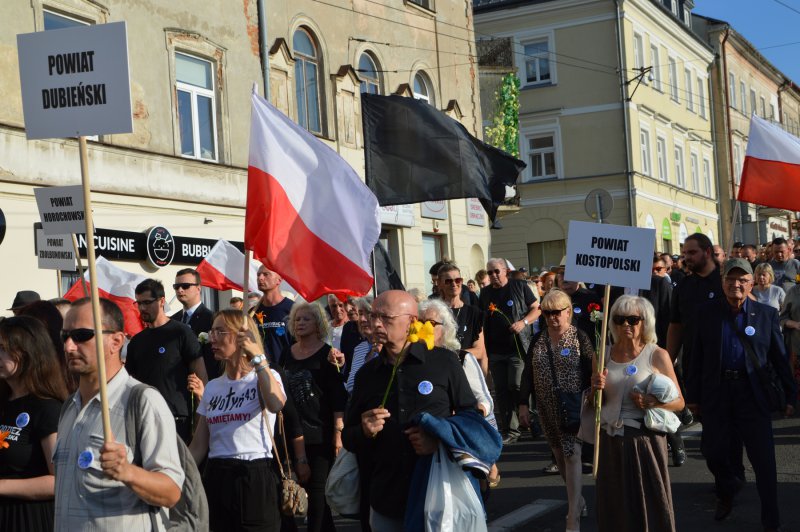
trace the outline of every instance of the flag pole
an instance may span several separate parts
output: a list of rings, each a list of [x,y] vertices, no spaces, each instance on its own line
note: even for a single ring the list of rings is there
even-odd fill
[[[252,251],[246,248],[245,252],[244,269],[243,298],[246,302],[248,299],[249,292],[250,264]],[[249,306],[248,304],[243,304],[243,311],[245,319],[248,316]]]
[[[604,295],[604,305],[601,332],[602,335],[599,348],[597,366],[598,374],[602,374],[604,370],[608,320],[609,312],[610,293],[611,285],[606,283]],[[602,397],[602,390],[595,391],[595,434],[593,468],[593,478],[597,478],[599,459],[599,447],[600,421]]]
[[[58,297],[61,298],[62,296],[62,273],[60,269],[56,269],[57,279],[57,289]]]
[[[104,438],[105,442],[113,441],[111,430],[107,392],[106,371],[104,354],[102,317],[99,300],[96,265],[95,249],[93,243],[89,246],[90,239],[94,235],[93,224],[93,217],[91,205],[90,180],[88,168],[88,150],[85,136],[81,135],[78,139],[80,151],[80,161],[85,209],[85,220],[87,240],[87,261],[89,266],[91,299],[94,324],[95,340],[101,409]]]
[[[83,287],[84,297],[89,297],[89,292],[84,274],[84,271],[79,253],[77,239],[76,235],[72,232],[72,241],[76,259],[78,271],[80,276],[80,281]],[[87,244],[89,241],[87,238]]]
[[[377,292],[377,281],[378,283],[377,273],[376,260],[374,247],[373,245],[373,249],[371,253],[371,259],[373,278],[373,285],[372,289],[373,293],[373,299],[377,297],[378,293]]]

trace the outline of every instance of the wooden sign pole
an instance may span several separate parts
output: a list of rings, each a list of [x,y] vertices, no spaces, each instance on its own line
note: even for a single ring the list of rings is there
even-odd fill
[[[105,442],[114,441],[111,431],[107,390],[106,372],[103,343],[103,334],[102,317],[99,300],[96,266],[95,249],[93,243],[93,220],[90,189],[90,179],[88,169],[88,153],[86,140],[85,136],[79,136],[80,160],[82,181],[85,209],[85,216],[87,247],[87,261],[89,266],[91,299],[94,323],[97,364],[103,428]],[[80,258],[77,262],[80,266]]]
[[[79,253],[77,239],[76,234],[72,234],[72,238],[73,246],[75,254],[77,266],[81,282],[83,287],[84,297],[89,297],[89,292],[85,277],[81,259]],[[92,241],[93,243],[93,238],[89,239],[87,237],[87,242]]]
[[[600,345],[597,355],[597,370],[599,374],[603,374],[604,368],[609,312],[610,293],[611,285],[606,283],[604,295],[604,304]],[[597,476],[599,461],[600,434],[601,426],[600,420],[602,401],[602,390],[597,390],[595,394],[595,438],[594,447],[593,476],[596,480]]]

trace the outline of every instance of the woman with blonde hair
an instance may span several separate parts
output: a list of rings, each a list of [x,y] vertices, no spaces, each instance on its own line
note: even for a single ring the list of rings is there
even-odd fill
[[[208,382],[203,392],[192,388],[198,383],[190,378],[189,391],[202,393],[202,399],[197,409],[200,419],[189,448],[196,462],[200,464],[208,453],[208,460],[202,477],[209,504],[210,530],[252,530],[275,531],[280,529],[281,518],[278,509],[278,481],[269,462],[274,458],[269,432],[274,430],[276,413],[282,409],[286,400],[279,374],[270,368],[256,325],[252,318],[235,309],[223,309],[215,315],[209,335],[213,355],[216,360],[224,362],[224,374]]]
[[[295,460],[301,464],[304,460],[310,469],[310,478],[306,484],[309,500],[307,531],[330,531],[335,530],[330,508],[325,498],[325,484],[334,460],[342,446],[341,436],[347,393],[337,368],[327,361],[332,347],[326,342],[330,325],[321,306],[316,303],[301,302],[293,304],[288,321],[289,332],[297,342],[286,348],[280,358],[285,371],[287,389],[293,400],[302,424],[306,456]]]
[[[755,283],[752,290],[752,294],[758,302],[771,306],[777,310],[781,310],[786,294],[783,288],[773,284],[775,280],[775,275],[772,266],[768,263],[761,263],[754,268],[754,279]]]

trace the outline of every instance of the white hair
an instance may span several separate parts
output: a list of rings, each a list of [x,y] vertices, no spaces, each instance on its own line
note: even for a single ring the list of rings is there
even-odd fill
[[[443,347],[452,351],[457,352],[461,349],[461,345],[456,336],[457,325],[450,308],[438,299],[429,299],[420,303],[419,308],[420,320],[426,311],[431,310],[437,314],[443,328]]]
[[[657,343],[657,336],[655,328],[655,313],[652,304],[646,299],[641,297],[629,295],[623,295],[618,298],[611,308],[609,320],[615,316],[626,316],[637,315],[643,318],[642,340],[646,343]],[[612,325],[611,330],[611,334],[614,341],[618,341],[617,329]]]

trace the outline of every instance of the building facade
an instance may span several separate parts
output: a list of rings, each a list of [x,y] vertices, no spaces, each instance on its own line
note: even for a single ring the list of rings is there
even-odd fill
[[[75,138],[26,141],[15,34],[118,21],[126,21],[134,133],[89,138],[89,169],[99,252],[125,269],[161,279],[169,286],[178,268],[197,264],[208,247],[221,237],[235,242],[243,240],[250,119],[250,95],[254,82],[262,94],[268,81],[270,102],[343,156],[363,178],[364,164],[360,104],[361,91],[421,98],[462,122],[469,131],[479,133],[481,121],[470,1],[396,0],[385,2],[320,3],[310,0],[185,3],[162,0],[138,0],[130,2],[83,0],[14,0],[4,3],[4,15],[0,21],[0,89],[5,96],[0,104],[0,203],[6,222],[5,238],[0,245],[0,260],[19,276],[0,288],[0,301],[11,301],[17,289],[37,289],[45,299],[58,296],[57,272],[37,269],[32,227],[39,218],[32,191],[36,187],[80,184],[78,148]],[[428,266],[443,256],[455,259],[469,276],[483,266],[488,255],[489,236],[487,218],[467,199],[382,209],[383,241],[407,287],[429,288]],[[153,226],[168,228],[175,240],[176,254],[170,266],[158,267],[146,259],[146,235]],[[227,295],[203,294],[214,307],[227,305]],[[75,273],[64,272],[62,293]]]
[[[718,196],[710,104],[709,69],[713,60],[712,48],[690,30],[692,2],[641,0],[600,1],[596,0],[481,0],[475,2],[475,26],[477,39],[512,39],[514,63],[522,83],[520,99],[520,151],[528,166],[518,187],[519,209],[502,219],[503,231],[493,232],[492,254],[509,257],[514,264],[526,263],[535,268],[558,264],[564,252],[569,220],[597,221],[657,229],[656,249],[676,253],[687,235],[699,231],[716,241],[719,234]]]
[[[800,117],[798,107],[798,87],[756,50],[754,46],[726,22],[694,14],[694,28],[714,49],[716,58],[711,75],[714,106],[714,123],[716,127],[717,166],[720,183],[721,242],[727,250],[736,241],[754,244],[763,244],[777,237],[790,238],[793,216],[792,212],[736,202],[747,145],[751,116],[755,114],[765,119],[780,123],[786,131],[798,136],[800,125]]]

